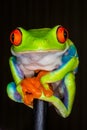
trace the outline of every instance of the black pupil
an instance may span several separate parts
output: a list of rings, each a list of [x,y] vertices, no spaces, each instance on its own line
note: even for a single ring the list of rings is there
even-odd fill
[[[12,42],[14,42],[14,32],[12,35]]]
[[[68,31],[64,30],[64,38],[67,39],[67,32]]]

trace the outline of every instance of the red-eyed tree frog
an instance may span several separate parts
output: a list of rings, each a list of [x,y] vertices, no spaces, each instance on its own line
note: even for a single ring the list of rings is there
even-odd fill
[[[61,116],[65,118],[70,114],[72,107],[75,95],[76,86],[75,83],[75,74],[77,71],[79,60],[76,48],[72,41],[69,39],[69,35],[67,30],[63,27],[63,26],[59,25],[52,28],[46,28],[34,29],[26,30],[20,27],[19,27],[12,31],[10,38],[11,43],[13,44],[11,48],[11,52],[13,56],[11,57],[9,61],[11,70],[13,76],[14,82],[9,83],[7,87],[7,93],[9,97],[13,100],[17,102],[24,103],[30,107],[33,107],[33,99],[36,98],[46,101],[54,105],[56,109],[56,110]],[[35,97],[33,93],[38,93],[39,88],[37,86],[37,90],[34,86],[28,86],[29,91],[30,92],[26,91],[26,95],[30,98],[33,96],[32,100],[26,104],[24,100],[25,97],[23,92],[22,81],[25,79],[33,78],[33,80],[36,80],[36,72],[40,72],[41,71],[46,71],[45,75],[39,76],[40,82],[43,88],[40,92],[41,92],[39,96]],[[31,83],[32,85],[32,80]]]

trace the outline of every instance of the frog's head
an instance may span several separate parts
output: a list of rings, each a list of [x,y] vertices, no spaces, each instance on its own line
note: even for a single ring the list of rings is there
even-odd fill
[[[63,27],[59,25],[58,26],[51,28],[53,29],[49,28],[33,29],[27,31],[24,29],[20,27],[16,29],[12,32],[10,36],[10,40],[13,45],[11,49],[16,53],[23,53],[34,52],[32,51],[37,52],[52,51],[63,51],[68,47],[70,43],[68,37],[68,31]]]

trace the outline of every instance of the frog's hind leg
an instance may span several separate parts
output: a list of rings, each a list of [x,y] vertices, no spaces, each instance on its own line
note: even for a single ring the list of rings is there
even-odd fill
[[[65,82],[64,80],[65,84],[66,88],[65,86],[66,90],[65,88],[65,98],[66,96],[64,103],[68,110],[69,110],[69,112],[72,107],[75,96],[76,87],[75,80],[75,75],[72,73],[68,73],[65,77]]]
[[[22,99],[21,95],[17,92],[15,83],[14,82],[10,82],[12,83],[9,83],[7,87],[7,91],[8,97],[12,99],[13,101],[21,103],[23,102]]]
[[[56,111],[65,118],[66,117],[70,114],[74,100],[75,96],[76,85],[75,82],[75,77],[73,73],[68,73],[65,77],[62,83],[61,84],[62,89],[61,87],[62,90],[63,88],[63,92],[62,97],[61,99],[58,95],[57,98],[56,103],[57,103],[56,107],[57,107]]]

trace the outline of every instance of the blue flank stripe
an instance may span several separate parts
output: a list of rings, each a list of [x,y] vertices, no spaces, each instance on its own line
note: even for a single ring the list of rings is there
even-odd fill
[[[16,59],[16,57],[12,57],[12,61],[15,68],[16,72],[21,79],[23,78],[23,74],[18,65]]]
[[[62,58],[62,62],[63,64],[67,62],[73,57],[78,57],[78,56],[75,46],[71,45],[70,47],[65,54],[64,54]]]

